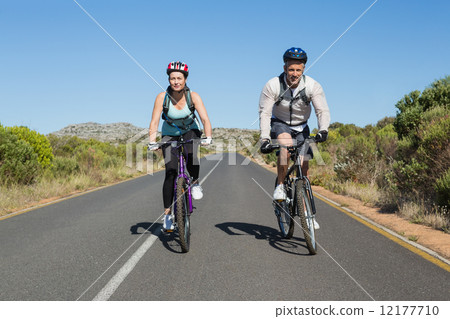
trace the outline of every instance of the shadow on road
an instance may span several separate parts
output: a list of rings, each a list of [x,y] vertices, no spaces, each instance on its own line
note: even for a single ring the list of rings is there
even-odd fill
[[[165,248],[175,253],[182,253],[177,231],[175,232],[167,233],[158,231],[162,228],[162,223],[156,223],[142,222],[137,224],[130,227],[130,231],[132,235],[151,234],[157,235],[159,239],[162,243]]]
[[[140,223],[137,223],[137,224],[130,227],[130,231],[132,235],[138,235],[146,233],[151,234],[155,232],[156,231],[151,231],[150,228],[151,228],[154,230],[158,229],[162,227],[162,224],[160,223],[155,223],[144,222]]]
[[[178,235],[178,232],[174,231],[175,232],[165,232],[167,233],[162,232],[159,238],[164,247],[168,250],[174,253],[183,254],[184,254],[181,250],[181,246]]]
[[[281,251],[291,254],[309,256],[309,254],[304,239],[299,237],[294,237],[290,239],[283,238],[278,230],[270,227],[260,225],[237,222],[227,222],[225,223],[217,224],[215,226],[230,236],[254,236],[256,239],[268,241],[269,245]],[[182,254],[178,234],[175,230],[174,232],[168,233],[161,232],[158,237],[161,242],[166,249],[174,253]],[[130,227],[130,231],[132,235],[151,234],[155,234],[162,227],[162,223],[156,223],[142,222]]]
[[[283,238],[278,230],[270,227],[260,225],[237,222],[228,222],[215,225],[218,228],[227,234],[233,236],[253,236],[259,240],[267,240],[271,246],[279,250],[290,254],[310,256],[303,238],[295,237],[288,239]]]

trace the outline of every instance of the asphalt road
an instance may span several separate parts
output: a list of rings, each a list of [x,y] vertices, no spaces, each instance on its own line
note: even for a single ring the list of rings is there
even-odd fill
[[[197,208],[192,216],[191,252],[182,254],[175,234],[161,234],[162,194],[163,171],[69,199],[0,221],[0,300],[236,300],[330,300],[334,301],[345,300],[450,300],[450,273],[378,233],[338,210],[317,199],[318,220],[322,228],[317,233],[319,248],[318,255],[310,256],[303,240],[303,236],[297,225],[292,240],[281,239],[271,204],[274,174],[254,164],[242,165],[244,157],[226,153],[220,160],[218,156],[202,160],[201,176],[203,180],[204,198],[194,203]]]

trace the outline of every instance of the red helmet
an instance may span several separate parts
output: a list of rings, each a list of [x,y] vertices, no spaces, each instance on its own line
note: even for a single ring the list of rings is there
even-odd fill
[[[184,63],[179,61],[175,61],[170,63],[169,64],[167,70],[167,74],[170,75],[170,73],[175,71],[183,73],[185,75],[186,79],[189,73],[189,69],[187,65],[187,64]]]

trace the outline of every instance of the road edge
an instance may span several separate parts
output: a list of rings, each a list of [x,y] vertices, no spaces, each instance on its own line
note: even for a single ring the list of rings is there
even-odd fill
[[[340,204],[330,199],[323,195],[319,194],[315,191],[314,196],[317,198],[343,212],[381,234],[390,239],[400,244],[404,247],[417,254],[438,266],[449,272],[450,272],[450,260],[447,259],[431,249],[417,243],[409,241],[400,235],[386,227],[378,223],[359,213],[347,208]],[[419,249],[423,253],[417,253]],[[432,260],[431,258],[434,258],[438,260]],[[374,227],[366,225],[369,224]],[[423,254],[429,255],[429,257]]]
[[[388,228],[353,210],[347,208],[343,205],[337,202],[332,200],[325,196],[314,191],[314,196],[339,210],[347,214],[347,215],[364,224],[368,227],[399,244],[405,248],[449,272],[450,272],[450,261],[433,250],[420,244],[410,241]],[[252,158],[252,162],[272,173],[276,174],[271,167],[269,167],[264,163],[260,163]]]

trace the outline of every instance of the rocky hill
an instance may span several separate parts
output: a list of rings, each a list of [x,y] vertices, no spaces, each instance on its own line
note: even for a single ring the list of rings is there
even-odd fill
[[[136,142],[148,137],[148,128],[143,128],[137,127],[129,123],[120,123],[102,124],[91,122],[78,124],[71,124],[60,130],[52,133],[51,134],[58,136],[76,136],[80,138],[87,139],[93,138],[94,139],[105,142],[120,143],[125,143],[128,141]],[[226,150],[231,146],[239,150],[243,148],[249,148],[258,138],[259,130],[240,129],[232,128],[215,128],[213,130],[214,148],[220,147]]]
[[[51,134],[58,136],[76,136],[85,139],[95,139],[104,142],[124,142],[133,137],[142,133],[143,135],[145,130],[148,135],[148,129],[140,128],[128,123],[122,123],[102,124],[91,122],[87,122],[89,123],[73,124],[69,125],[62,129]]]

